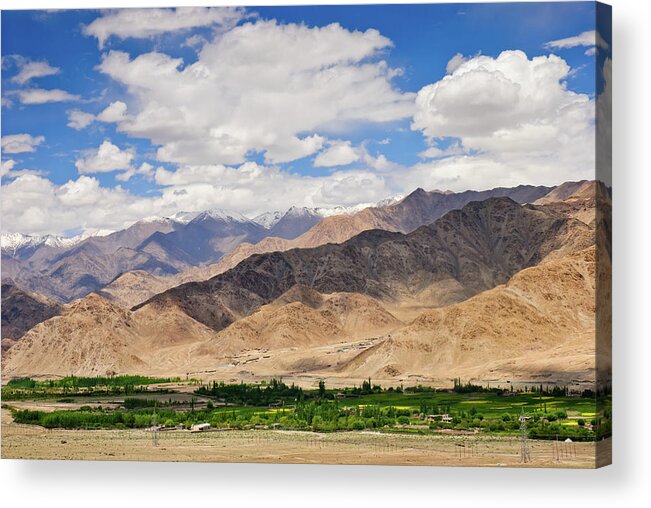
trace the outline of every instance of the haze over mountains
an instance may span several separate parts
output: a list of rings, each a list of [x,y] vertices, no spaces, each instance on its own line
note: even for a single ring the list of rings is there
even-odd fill
[[[408,232],[439,217],[451,209],[458,208],[470,201],[497,196],[508,196],[520,203],[530,202],[545,195],[551,189],[546,187],[520,186],[480,192],[470,191],[458,194],[418,189],[397,203],[393,199],[387,200],[380,206],[325,209],[291,208],[274,221],[258,217],[262,224],[234,212],[215,210],[198,213],[180,212],[169,218],[146,218],[123,230],[100,236],[77,240],[69,245],[25,238],[19,243],[15,235],[3,236],[2,261],[2,279],[26,290],[37,292],[61,302],[67,302],[103,288],[126,272],[146,273],[154,276],[167,278],[167,288],[186,281],[202,280],[230,268],[253,253],[301,247],[312,247],[330,242],[340,243],[362,231],[375,228],[391,231]],[[142,286],[144,281],[134,281],[136,286]],[[140,303],[129,298],[131,304]]]
[[[306,231],[325,216],[335,213],[351,213],[356,209],[300,209],[292,207],[268,228],[235,212],[223,210],[211,210],[199,213],[180,212],[169,218],[155,217],[146,218],[121,231],[99,233],[90,237],[82,235],[69,239],[63,239],[51,236],[39,237],[11,234],[2,236],[2,279],[25,289],[42,293],[61,302],[66,302],[100,289],[122,274],[131,271],[139,271],[158,276],[174,276],[189,268],[216,262],[243,241],[256,242],[269,235],[279,235],[285,238],[292,238]]]
[[[254,254],[212,278],[167,289],[168,278],[143,271],[125,273],[103,289],[65,306],[57,315],[33,327],[3,355],[3,375],[93,375],[118,372],[184,375],[188,373],[220,379],[258,379],[273,376],[301,379],[329,378],[347,384],[369,376],[389,383],[411,381],[434,383],[457,376],[475,379],[552,379],[582,381],[594,379],[595,325],[595,242],[602,229],[595,206],[609,203],[609,192],[593,182],[578,182],[550,189],[520,188],[479,195],[479,199],[419,190],[398,203],[364,210],[350,216],[325,218],[303,236],[335,219],[364,227],[357,217],[375,217],[393,230],[364,229],[343,242]],[[144,302],[128,310],[127,303],[134,300],[132,288]],[[464,203],[448,212],[440,211],[456,203]],[[440,213],[438,219],[414,226]]]

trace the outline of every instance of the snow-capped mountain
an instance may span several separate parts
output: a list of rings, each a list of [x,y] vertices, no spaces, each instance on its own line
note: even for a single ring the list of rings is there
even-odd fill
[[[135,222],[134,224],[168,223],[186,224],[198,216],[200,212],[193,212],[181,211],[167,217],[163,216],[152,216],[146,217]]]
[[[29,247],[34,247],[44,242],[41,236],[36,236],[26,235],[19,233],[9,233],[7,234],[2,234],[0,238],[0,245],[3,253],[16,253],[18,250]]]
[[[69,248],[81,242],[87,238],[104,236],[114,233],[112,230],[99,229],[86,231],[78,235],[71,237],[64,237],[53,235],[26,235],[19,233],[9,233],[0,235],[1,252],[14,258],[23,251],[30,249],[34,249],[42,245],[57,248]]]
[[[396,203],[400,201],[405,198],[405,194],[397,194],[397,195],[390,197],[384,199],[376,203],[374,206],[379,207],[388,206]]]
[[[279,211],[274,211],[272,212],[266,212],[259,215],[253,218],[252,220],[262,226],[266,229],[270,229],[278,223],[282,217],[283,217],[284,213]]]
[[[244,223],[255,222],[235,211],[217,208],[204,211],[196,215],[189,223],[194,223],[206,220],[207,219],[211,219],[219,221]]]
[[[182,224],[187,224],[197,216],[199,212],[193,212],[181,211],[176,213],[169,217],[169,219]]]

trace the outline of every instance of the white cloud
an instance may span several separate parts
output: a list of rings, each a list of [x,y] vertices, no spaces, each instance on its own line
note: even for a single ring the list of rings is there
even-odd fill
[[[12,231],[6,228],[18,228],[22,232],[36,234],[54,233],[61,234],[68,230],[79,228],[83,230],[122,228],[135,220],[152,214],[154,201],[132,196],[119,186],[112,189],[101,187],[97,178],[82,175],[76,180],[71,180],[61,185],[57,185],[45,178],[33,175],[22,175],[3,185],[1,208],[4,230]]]
[[[27,89],[18,91],[17,94],[22,104],[26,104],[30,105],[35,104],[41,104],[55,102],[66,102],[79,100],[80,96],[71,94],[63,90],[57,89],[52,89],[48,90],[35,88],[36,89]]]
[[[175,9],[130,9],[110,10],[83,28],[85,35],[96,37],[100,48],[104,46],[105,42],[112,36],[122,39],[133,38],[150,38],[168,32],[173,32],[216,25],[227,27],[234,26],[245,14],[243,9],[227,7],[179,7]]]
[[[601,36],[597,31],[594,30],[590,31],[585,31],[578,35],[545,43],[545,47],[552,49],[565,49],[580,46],[597,46],[603,49],[608,49],[609,45]]]
[[[69,121],[67,125],[75,130],[79,130],[83,129],[95,121],[110,123],[116,123],[127,119],[126,110],[127,112],[127,105],[121,101],[113,101],[102,111],[97,116],[90,113],[75,109],[67,112]]]
[[[194,34],[186,39],[182,45],[184,47],[199,48],[208,42],[204,37],[198,34]]]
[[[455,142],[444,148],[440,148],[437,146],[432,146],[425,150],[419,153],[419,157],[426,159],[434,159],[453,156],[462,155],[466,153],[460,143]]]
[[[411,128],[422,132],[431,143],[442,138],[458,138],[464,149],[474,155],[455,156],[414,166],[404,177],[413,184],[436,181],[438,186],[447,185],[454,190],[501,185],[516,185],[522,182],[556,184],[561,181],[593,177],[595,164],[594,101],[587,95],[569,91],[564,82],[571,70],[564,60],[554,55],[529,58],[522,51],[505,51],[496,58],[477,56],[463,63],[450,75],[420,90],[416,101],[418,109]]]
[[[34,152],[37,146],[41,144],[45,140],[44,136],[31,136],[33,135],[22,133],[24,134],[18,134],[2,136],[1,140],[2,152],[6,154],[14,154],[19,153]]]
[[[96,150],[91,152],[84,158],[79,159],[74,163],[79,173],[92,173],[109,172],[119,170],[128,170],[134,155],[133,150],[123,150],[106,139]]]
[[[9,160],[3,160],[0,165],[0,177],[3,177],[8,174],[12,170],[15,165],[15,161],[11,159],[7,159]]]
[[[173,171],[144,164],[136,170],[128,169],[124,173],[154,175],[155,181],[163,188],[158,195],[139,196],[131,194],[119,186],[112,188],[102,187],[96,178],[84,174],[61,185],[33,175],[22,175],[3,185],[0,207],[3,219],[2,226],[6,232],[18,227],[19,232],[37,234],[49,233],[60,234],[67,230],[121,229],[141,218],[154,215],[169,216],[181,210],[198,211],[217,207],[231,209],[252,217],[264,211],[285,209],[292,205],[313,207],[318,206],[327,207],[375,202],[392,194],[385,177],[368,170],[355,170],[337,171],[324,177],[311,177],[287,172],[275,167],[261,166],[251,161],[238,167],[229,167],[220,165],[198,166],[183,166]],[[283,192],[269,192],[280,188]]]
[[[127,181],[131,179],[136,174],[144,176],[147,180],[153,180],[155,172],[154,167],[147,162],[143,162],[139,168],[134,168],[132,167],[125,171],[116,175],[115,178],[120,181]]]
[[[352,147],[350,141],[339,141],[335,142],[332,142],[327,149],[318,154],[314,161],[314,167],[330,167],[346,165],[350,164],[359,160],[360,156],[359,151]]]
[[[132,136],[146,138],[159,147],[156,157],[162,161],[183,164],[242,164],[249,152],[264,152],[268,163],[286,162],[315,153],[324,144],[323,134],[353,123],[366,122],[386,122],[409,117],[413,112],[414,94],[403,94],[393,87],[392,80],[399,72],[379,59],[380,52],[390,48],[393,43],[375,30],[351,32],[336,24],[314,28],[298,25],[279,25],[272,20],[238,26],[203,46],[195,63],[183,67],[183,60],[160,53],[146,53],[132,59],[125,52],[111,51],[103,59],[99,69],[126,87],[134,99],[131,115],[118,123],[118,129]]]
[[[127,105],[121,101],[113,102],[101,112],[97,116],[96,118],[98,121],[110,123],[120,122],[126,118]]]
[[[69,121],[66,125],[76,130],[80,130],[83,129],[92,123],[95,119],[95,115],[79,110],[75,109],[67,112]]]
[[[368,170],[342,170],[323,177],[311,177],[287,172],[276,167],[262,166],[252,162],[248,162],[238,167],[231,167],[220,165],[194,166],[183,166],[174,171],[158,168],[155,174],[155,182],[164,187],[162,199],[171,210],[199,210],[217,207],[232,209],[249,216],[254,216],[265,211],[285,209],[292,205],[313,207],[320,206],[352,205],[367,202],[375,202],[391,194],[385,177]],[[277,188],[281,192],[269,192]]]
[[[461,53],[457,53],[450,59],[446,66],[446,72],[451,75],[457,68],[467,60]]]
[[[283,163],[288,162],[308,156],[316,152],[321,149],[325,141],[324,137],[315,134],[311,136],[307,136],[303,138],[293,137],[279,140],[274,144],[267,148],[265,155],[265,162],[273,164],[276,163]]]
[[[587,49],[584,54],[587,56],[593,56],[597,54],[597,50],[596,47],[592,47],[588,49]]]
[[[11,78],[11,81],[22,85],[32,79],[42,77],[58,74],[61,70],[59,68],[50,66],[46,61],[33,61],[20,57],[16,61],[19,68],[19,72],[15,76]]]
[[[15,160],[11,159],[7,159],[2,161],[0,165],[0,176],[5,180],[11,180],[23,175],[36,175],[41,176],[46,174],[46,172],[40,170],[24,169],[14,169],[15,165],[17,164]]]

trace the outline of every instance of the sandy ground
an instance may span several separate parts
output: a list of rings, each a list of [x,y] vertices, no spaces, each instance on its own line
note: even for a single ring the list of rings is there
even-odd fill
[[[592,468],[595,464],[595,443],[573,443],[562,447],[559,461],[553,442],[528,440],[531,462],[523,464],[520,459],[520,444],[517,438],[499,438],[483,436],[441,436],[395,435],[361,432],[348,432],[325,434],[268,430],[191,433],[187,431],[158,432],[158,445],[154,446],[152,433],[145,430],[49,430],[35,426],[14,424],[9,411],[2,409],[2,459],[128,460],[161,461],[292,463],[366,464],[405,465],[551,467],[578,468]]]

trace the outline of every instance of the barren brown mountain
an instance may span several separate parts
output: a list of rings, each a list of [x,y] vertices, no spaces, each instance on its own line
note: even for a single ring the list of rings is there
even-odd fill
[[[63,313],[36,326],[3,357],[3,378],[24,375],[102,375],[114,372],[180,376],[186,373],[232,380],[276,376],[315,376],[336,379],[345,384],[368,376],[393,381],[420,380],[427,382],[460,375],[466,379],[539,379],[552,375],[576,379],[588,378],[594,351],[594,228],[547,205],[521,205],[507,198],[495,198],[472,203],[408,234],[374,230],[364,232],[344,243],[252,256],[227,272],[205,282],[185,284],[158,295],[129,311],[94,294],[66,306]],[[118,278],[106,296],[125,305]]]
[[[566,251],[584,248],[594,243],[592,229],[582,222],[518,204],[508,198],[493,198],[480,202],[473,202],[407,235],[376,230],[367,231],[342,244],[329,244],[311,249],[297,249],[252,256],[227,272],[204,282],[183,284],[154,297],[143,305],[166,302],[179,308],[195,319],[218,331],[277,298],[295,284],[302,284],[324,293],[344,291],[362,293],[386,301],[410,299],[431,306],[439,306],[457,302],[504,282],[519,270],[537,264],[550,253],[559,249]]]
[[[461,303],[425,312],[411,324],[386,336],[384,340],[336,369],[340,375],[356,378],[372,377],[384,379],[392,377],[427,376],[433,378],[448,378],[457,377],[486,381],[493,379],[552,379],[556,381],[594,381],[595,354],[595,252],[593,247],[519,272],[505,284],[484,292]]]
[[[138,270],[134,270],[122,274],[96,293],[126,309],[128,309],[175,285],[176,285],[174,277],[168,277],[156,276],[144,271]]]
[[[37,325],[24,335],[22,339],[3,355],[3,378],[28,375],[47,376],[79,375],[84,376],[109,375],[120,373],[179,372],[179,365],[188,365],[187,344],[206,341],[214,336],[214,332],[170,306],[161,309],[154,306],[135,313],[124,309],[95,294],[91,294],[64,307],[62,314]]]
[[[263,306],[249,316],[239,320],[217,334],[215,338],[202,345],[196,352],[201,356],[206,355],[217,358],[236,354],[244,350],[294,348],[307,349],[312,347],[378,336],[402,326],[402,322],[397,319],[376,300],[364,295],[353,293],[336,293],[324,295],[304,286],[296,285],[271,303]]]
[[[497,188],[485,191],[468,191],[460,193],[433,191],[428,192],[419,188],[398,202],[383,207],[370,207],[350,215],[338,215],[325,218],[303,234],[292,239],[281,238],[270,236],[254,244],[243,242],[232,251],[224,255],[218,263],[202,267],[193,268],[176,278],[179,283],[204,280],[225,272],[252,255],[278,251],[285,251],[295,248],[313,248],[329,243],[342,243],[364,231],[375,229],[397,232],[408,233],[419,227],[430,223],[452,210],[461,208],[472,201],[479,201],[494,197],[509,197],[519,203],[528,203],[547,195],[553,188],[540,186],[523,186],[511,188]]]
[[[1,325],[2,347],[3,351],[9,348],[26,332],[37,324],[61,313],[61,305],[54,301],[40,294],[25,291],[9,283],[3,283],[1,287],[2,298],[1,309]]]

